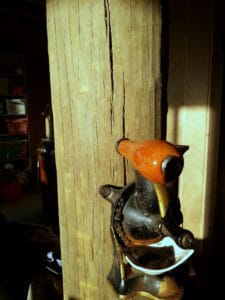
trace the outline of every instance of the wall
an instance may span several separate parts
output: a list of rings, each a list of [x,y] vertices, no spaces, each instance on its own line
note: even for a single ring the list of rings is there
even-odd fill
[[[210,273],[210,265],[208,261],[212,261],[212,247],[214,227],[214,215],[216,199],[217,163],[219,143],[220,113],[222,94],[222,72],[221,33],[217,17],[215,13],[216,5],[215,1],[201,1],[187,0],[183,1],[171,0],[170,5],[169,71],[168,88],[168,124],[167,138],[172,142],[189,145],[190,149],[185,155],[185,163],[184,170],[179,183],[179,191],[184,219],[184,226],[192,231],[199,243],[197,249],[199,257],[196,262],[198,278],[202,283],[201,296],[206,289]]]

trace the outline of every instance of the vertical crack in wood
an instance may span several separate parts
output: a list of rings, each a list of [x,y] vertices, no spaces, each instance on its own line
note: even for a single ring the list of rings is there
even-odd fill
[[[123,98],[122,115],[122,122],[123,138],[127,137],[125,136],[126,134],[125,117],[125,112],[126,96],[126,92],[124,76],[124,70],[123,73]],[[127,178],[126,161],[124,157],[123,159],[123,163],[124,179],[124,185],[127,185]]]
[[[109,3],[108,6],[108,18],[109,24],[108,22],[109,28],[109,55],[110,61],[111,77],[111,84],[112,96],[114,93],[114,74],[113,57],[113,52],[112,41],[112,37],[111,20],[110,16]],[[108,1],[106,0],[107,2],[108,4]]]
[[[105,22],[105,26],[106,36],[108,36],[108,11],[106,1],[108,0],[104,0],[104,12]]]
[[[124,78],[124,70],[123,73],[123,98],[122,113],[122,125],[123,137],[124,139],[126,134],[125,130],[126,132],[125,123],[125,111],[126,95],[125,81]]]
[[[113,54],[112,35],[111,22],[110,9],[109,2],[108,0],[104,0],[105,22],[106,32],[106,33],[108,36],[109,54],[110,69],[111,87],[111,96],[110,111],[111,129],[111,134],[114,120],[113,106],[114,98],[114,67]]]
[[[161,107],[161,116],[160,114],[161,122],[161,127],[160,129],[161,133],[161,137],[162,139],[166,139],[167,131],[167,122],[168,106],[167,89],[168,85],[169,67],[169,32],[170,28],[169,11],[169,4],[167,0],[161,0],[161,18],[162,22],[161,35],[161,48],[160,55],[161,61],[160,65],[161,75],[161,97],[160,101]],[[175,134],[177,136],[176,131]]]
[[[148,68],[146,70],[146,87],[149,88],[148,85],[150,76],[149,71],[150,73],[150,46],[151,46],[153,45],[150,45],[149,34],[150,34],[149,29],[149,22],[147,13],[147,9],[146,11],[146,33],[147,49],[147,64]]]

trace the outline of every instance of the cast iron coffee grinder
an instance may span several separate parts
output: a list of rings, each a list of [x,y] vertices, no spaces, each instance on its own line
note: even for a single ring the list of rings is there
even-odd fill
[[[190,258],[193,253],[194,238],[192,233],[182,227],[183,217],[180,207],[180,203],[177,193],[177,180],[183,169],[183,155],[189,146],[176,146],[164,140],[155,140],[140,142],[133,141],[126,139],[122,139],[117,142],[116,151],[131,162],[135,170],[135,181],[123,187],[119,187],[111,185],[104,185],[99,188],[99,193],[112,204],[111,223],[110,228],[114,251],[114,255],[112,267],[108,277],[109,281],[118,295],[120,299],[127,299],[136,295],[140,295],[150,299],[182,299],[184,292],[184,282],[189,273]]]

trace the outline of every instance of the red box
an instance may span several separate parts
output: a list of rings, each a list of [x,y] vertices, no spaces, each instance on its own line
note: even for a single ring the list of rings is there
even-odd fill
[[[6,122],[7,133],[10,135],[24,135],[28,133],[28,122],[27,118],[16,118],[14,119],[7,119]]]

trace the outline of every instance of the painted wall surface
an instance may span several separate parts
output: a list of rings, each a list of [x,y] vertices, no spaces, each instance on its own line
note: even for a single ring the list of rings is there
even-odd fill
[[[215,214],[215,207],[218,206],[217,169],[222,167],[218,164],[218,155],[220,127],[222,92],[224,45],[224,19],[221,15],[225,5],[215,1],[196,1],[188,0],[182,1],[170,0],[169,61],[168,100],[167,139],[175,143],[189,145],[190,149],[184,156],[185,160],[184,170],[179,180],[179,193],[184,219],[184,227],[190,229],[194,234],[198,242],[197,252],[199,256],[196,260],[197,274],[197,280],[196,297],[208,297],[210,292],[214,295],[209,298],[214,298],[219,285],[211,270],[212,265],[216,263],[215,254],[219,248],[217,243],[217,249],[212,256],[213,241],[220,240],[220,231],[215,230],[215,221],[219,220]],[[215,287],[209,280],[211,275],[211,280],[215,280]],[[219,258],[218,268],[223,260]],[[216,221],[217,226],[222,221]]]

